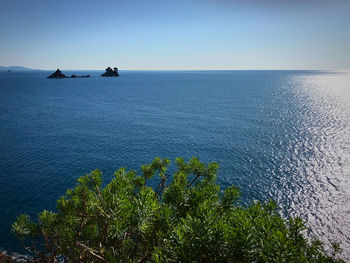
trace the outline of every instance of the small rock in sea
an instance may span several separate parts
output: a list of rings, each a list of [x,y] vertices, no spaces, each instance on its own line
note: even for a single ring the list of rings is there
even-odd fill
[[[56,71],[57,72],[55,72],[51,75],[46,78],[57,78],[55,79],[64,78],[85,78],[90,77],[90,75],[86,75],[80,76],[74,74],[69,77],[68,77],[62,73],[58,68]]]
[[[104,71],[107,71],[100,76],[102,76],[106,77],[115,76],[119,76],[118,69],[119,68],[114,67],[113,71],[111,67],[109,67]]]
[[[67,78],[66,75],[65,75],[58,69],[57,68],[56,72],[55,72],[46,78],[54,78],[58,79],[63,78]]]

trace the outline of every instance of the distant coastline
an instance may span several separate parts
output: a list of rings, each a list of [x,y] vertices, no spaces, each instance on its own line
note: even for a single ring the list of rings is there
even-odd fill
[[[35,69],[19,66],[0,66],[0,71],[10,71],[8,70],[13,71],[43,71],[40,69]]]

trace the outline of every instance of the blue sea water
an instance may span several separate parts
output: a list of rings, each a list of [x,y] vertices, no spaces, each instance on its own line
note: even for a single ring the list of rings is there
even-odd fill
[[[75,185],[77,178],[97,168],[102,170],[106,183],[112,176],[114,171],[122,166],[138,170],[141,165],[150,162],[156,156],[167,157],[173,160],[180,155],[186,158],[197,156],[204,162],[217,161],[220,166],[218,181],[223,188],[231,184],[241,187],[243,201],[275,199],[281,208],[281,213],[297,215],[308,221],[311,230],[309,234],[319,237],[324,241],[333,240],[342,242],[346,258],[350,253],[350,71],[328,71],[122,71],[119,78],[99,78],[100,72],[63,72],[67,74],[90,74],[92,78],[76,79],[45,79],[51,72],[39,71],[35,72],[0,72],[0,248],[19,252],[21,247],[10,231],[10,226],[19,214],[27,213],[34,217],[42,209],[55,209],[55,201],[65,193],[66,189]]]

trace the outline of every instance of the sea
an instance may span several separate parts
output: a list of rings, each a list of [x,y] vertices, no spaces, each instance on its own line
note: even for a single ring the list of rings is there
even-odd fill
[[[120,70],[120,77],[100,77],[101,71],[83,71],[62,71],[67,75],[82,75],[91,74],[91,78],[59,79],[46,79],[53,71],[22,71],[0,72],[0,248],[9,251],[23,251],[21,245],[11,232],[11,225],[21,213],[28,213],[34,220],[39,212],[45,209],[55,210],[56,200],[76,184],[77,178],[97,168],[103,172],[104,182],[108,183],[117,169],[123,166],[140,172],[140,165],[149,163],[157,156],[170,158],[173,162],[179,155],[187,160],[194,156],[207,163],[214,161],[220,165],[217,181],[222,189],[232,184],[239,186],[242,192],[241,204],[246,205],[255,200],[275,199],[283,216],[301,216],[307,223],[308,229],[306,233],[310,238],[317,237],[326,242],[339,241],[343,250],[343,257],[350,259],[350,71],[134,71]]]

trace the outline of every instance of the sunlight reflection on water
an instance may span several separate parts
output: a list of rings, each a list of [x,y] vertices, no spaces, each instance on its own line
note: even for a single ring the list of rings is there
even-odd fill
[[[278,203],[289,204],[289,212],[297,211],[298,215],[307,220],[314,234],[325,241],[340,241],[344,250],[344,255],[348,258],[350,254],[350,145],[350,72],[337,72],[333,74],[323,74],[315,76],[295,76],[291,79],[290,86],[284,87],[282,96],[290,96],[289,103],[297,105],[298,109],[294,111],[281,113],[281,119],[289,118],[295,120],[282,123],[294,123],[294,127],[289,127],[284,135],[287,139],[278,137],[273,143],[282,145],[280,155],[290,153],[289,159],[280,156],[283,160],[279,166],[282,171],[279,175],[280,184],[275,184],[270,196],[278,196]]]

